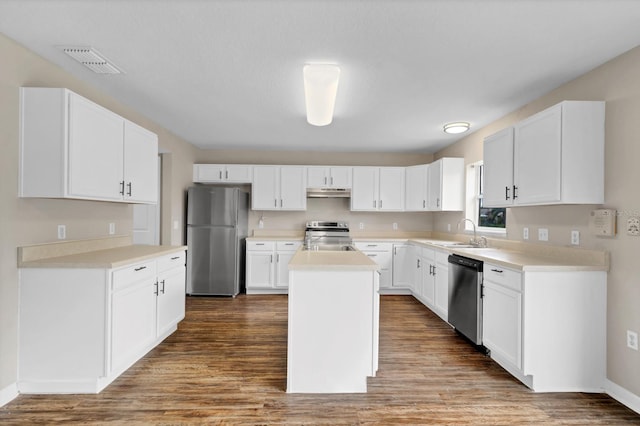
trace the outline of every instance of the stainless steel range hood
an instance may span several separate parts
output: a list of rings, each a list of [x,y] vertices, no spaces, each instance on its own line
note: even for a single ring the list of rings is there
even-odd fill
[[[351,189],[345,188],[307,188],[307,198],[349,198],[351,195]]]

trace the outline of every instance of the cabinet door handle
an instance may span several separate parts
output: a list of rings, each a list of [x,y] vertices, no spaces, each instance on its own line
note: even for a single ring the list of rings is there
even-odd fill
[[[423,200],[423,208],[426,208],[426,200]]]
[[[420,268],[420,259],[417,259],[417,268]]]
[[[155,288],[154,293],[154,295],[158,296],[159,292],[158,293],[159,285],[157,281],[154,284]]]
[[[274,207],[277,207],[277,199],[274,199]]]
[[[137,271],[135,272],[146,269],[146,266],[140,266],[142,267],[135,268],[134,271]]]
[[[161,281],[162,285],[161,293],[164,294],[165,294],[165,280],[163,280]]]
[[[435,276],[436,276],[436,266],[434,265],[432,265],[432,275]]]
[[[376,208],[377,206],[377,202],[375,199],[373,202],[373,207]]]
[[[397,247],[394,247],[393,252],[394,252],[394,256],[398,255],[397,254]]]
[[[273,263],[273,255],[270,255],[270,263]]]
[[[333,177],[330,178],[331,182],[332,187],[334,182]]]
[[[505,271],[496,269],[491,269],[492,272],[501,273],[502,273]]]
[[[379,208],[382,208],[383,205],[382,200],[379,200]]]
[[[120,189],[119,193],[124,196],[125,190],[125,181],[121,181],[120,184]]]
[[[127,191],[127,195],[130,196],[132,195],[132,184],[130,181],[127,185],[128,190]]]
[[[226,170],[225,173],[225,179],[228,179],[228,170]]]
[[[440,198],[437,198],[437,200],[436,207],[438,207],[439,209],[440,205]]]
[[[509,200],[510,198],[509,194],[509,190],[510,190],[508,186],[505,186],[505,200]]]
[[[513,199],[515,200],[517,197],[517,191],[518,187],[514,185],[513,186]]]
[[[325,175],[324,179],[324,183],[326,186],[327,182],[327,178]]]

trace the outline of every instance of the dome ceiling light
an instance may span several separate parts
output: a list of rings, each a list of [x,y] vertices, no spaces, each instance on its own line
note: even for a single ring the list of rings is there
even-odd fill
[[[456,134],[463,133],[469,130],[470,126],[470,123],[466,122],[453,122],[444,125],[444,132],[450,134]]]

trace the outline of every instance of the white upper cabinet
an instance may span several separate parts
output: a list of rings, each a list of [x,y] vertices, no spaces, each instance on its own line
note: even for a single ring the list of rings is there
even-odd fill
[[[21,88],[20,141],[20,184],[19,193],[21,197],[64,198],[151,203],[157,203],[157,165],[158,145],[157,136],[128,121],[114,113],[66,89],[56,88]]]
[[[157,135],[129,121],[125,121],[124,128],[124,164],[125,200],[146,203],[156,203],[158,195],[158,158]]]
[[[193,169],[193,181],[196,183],[251,183],[253,166],[249,165],[235,165],[213,164],[194,164]]]
[[[336,166],[332,167],[322,166],[307,166],[307,188],[351,188],[351,178],[352,168],[345,166]]]
[[[404,199],[405,167],[353,167],[353,182],[351,198],[351,210],[370,211],[404,211]]]
[[[505,130],[485,139],[484,157],[485,189],[484,206],[564,204],[602,204],[604,200],[604,131],[605,103],[590,101],[564,101],[514,125],[511,162],[509,160],[509,132]],[[512,167],[511,179],[507,172]]]
[[[415,166],[406,167],[406,180],[405,211],[428,211],[427,200],[428,196],[427,181],[427,171],[428,165],[419,165]]]
[[[427,206],[430,211],[462,211],[464,208],[464,158],[442,158],[428,165],[427,173],[428,177],[427,181],[428,195]]]
[[[252,210],[306,210],[306,171],[304,166],[254,166],[252,189]]]
[[[514,132],[513,127],[509,127],[484,139],[484,158],[483,162],[484,166],[483,206],[501,207],[513,205],[513,136]]]

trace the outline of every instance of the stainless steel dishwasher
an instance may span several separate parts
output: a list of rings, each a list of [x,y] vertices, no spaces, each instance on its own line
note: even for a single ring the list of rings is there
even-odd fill
[[[449,268],[448,320],[448,322],[458,331],[477,345],[482,345],[482,294],[483,272],[483,262],[477,260],[455,255],[448,256]]]

